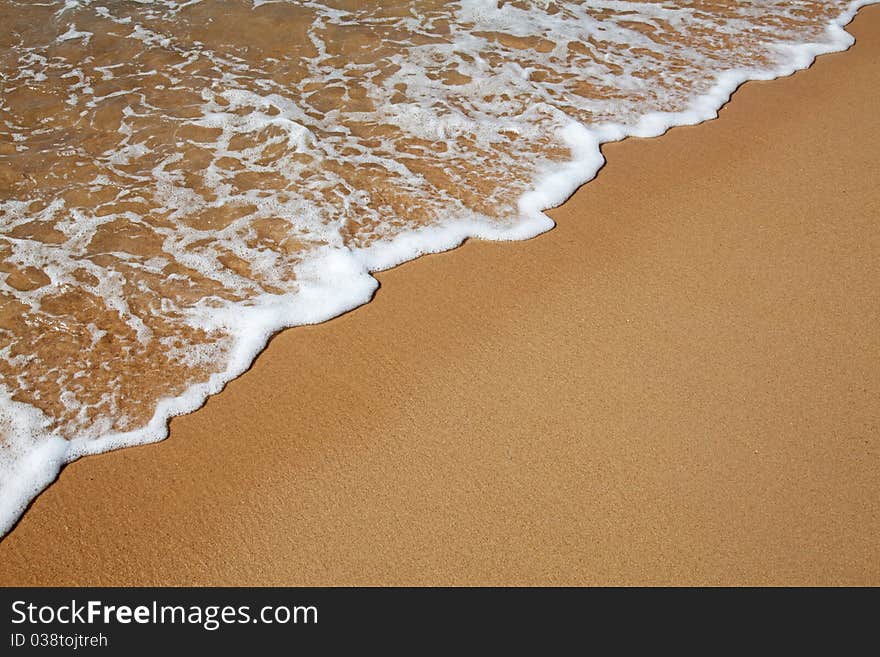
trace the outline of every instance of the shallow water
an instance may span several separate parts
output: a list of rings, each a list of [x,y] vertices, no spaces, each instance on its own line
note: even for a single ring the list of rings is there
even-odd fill
[[[427,252],[451,248],[468,236],[510,240],[534,235],[553,226],[540,211],[560,202],[601,167],[600,142],[632,135],[657,135],[670,126],[709,119],[743,79],[775,77],[806,66],[817,53],[843,49],[852,41],[841,28],[860,4],[841,1],[525,1],[401,2],[212,0],[172,1],[79,0],[0,2],[0,198],[0,436],[0,531],[7,531],[28,501],[55,476],[61,464],[79,455],[164,437],[168,416],[191,410],[246,368],[271,333],[282,327],[325,320],[370,299],[374,272]]]

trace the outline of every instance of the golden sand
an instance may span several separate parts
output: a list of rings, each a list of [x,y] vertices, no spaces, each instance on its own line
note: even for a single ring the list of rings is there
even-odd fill
[[[560,225],[550,233],[525,243],[470,243],[457,251],[416,261],[380,275],[382,287],[372,303],[329,323],[280,333],[249,371],[191,416],[174,419],[166,442],[85,459],[68,466],[0,546],[0,584],[880,584],[877,538],[880,534],[880,191],[880,124],[874,92],[880,85],[880,7],[868,7],[849,28],[859,41],[850,52],[822,57],[811,69],[784,80],[747,84],[714,122],[606,147],[607,168],[553,215]]]

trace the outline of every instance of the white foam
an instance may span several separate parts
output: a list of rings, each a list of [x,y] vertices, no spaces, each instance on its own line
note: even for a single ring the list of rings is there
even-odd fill
[[[78,39],[82,39],[87,43],[93,35],[94,33],[77,30],[74,25],[71,24],[66,32],[58,37],[56,41],[61,42]]]

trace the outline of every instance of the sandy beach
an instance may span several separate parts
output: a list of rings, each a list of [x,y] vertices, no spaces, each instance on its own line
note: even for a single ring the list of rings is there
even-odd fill
[[[880,86],[880,6],[864,8],[848,29],[858,41],[850,51],[826,56],[791,78],[744,85],[715,121],[670,131],[664,137],[605,145],[606,167],[552,216],[559,225],[544,236],[518,243],[471,242],[452,252],[423,258],[378,275],[382,286],[371,303],[328,323],[281,332],[249,370],[196,413],[172,420],[169,440],[80,460],[65,468],[0,545],[0,585],[387,585],[880,584],[880,154],[876,91]]]

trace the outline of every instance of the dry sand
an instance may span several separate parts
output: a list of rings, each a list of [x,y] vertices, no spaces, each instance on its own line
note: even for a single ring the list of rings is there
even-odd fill
[[[85,459],[68,467],[0,546],[0,581],[4,584],[880,584],[880,111],[880,7],[870,7],[850,27],[860,42],[849,52],[821,58],[812,69],[781,81],[747,84],[715,122],[605,147],[609,165],[554,215],[558,229],[526,243],[470,243],[455,252],[427,257],[380,275],[382,287],[372,304],[324,325],[290,330],[276,337],[252,369],[196,413],[173,421],[167,442]]]

